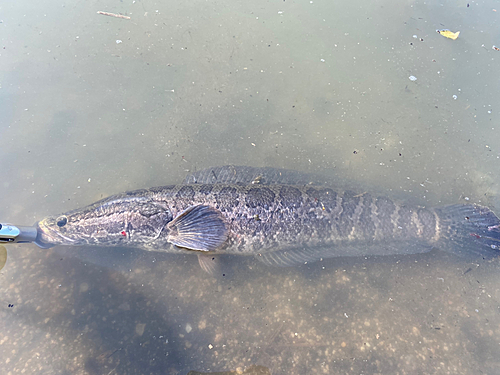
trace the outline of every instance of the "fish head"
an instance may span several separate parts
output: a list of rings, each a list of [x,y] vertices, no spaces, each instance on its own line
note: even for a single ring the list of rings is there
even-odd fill
[[[43,219],[36,224],[38,234],[35,243],[42,248],[47,248],[57,245],[85,245],[108,246],[124,246],[147,247],[147,244],[158,240],[168,223],[172,220],[172,216],[167,206],[143,197],[122,195],[112,197],[83,208],[75,210],[56,216],[51,216]]]

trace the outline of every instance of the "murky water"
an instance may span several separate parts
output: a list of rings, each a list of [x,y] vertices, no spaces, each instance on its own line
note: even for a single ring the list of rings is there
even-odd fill
[[[75,208],[120,191],[180,182],[188,171],[224,164],[283,167],[332,175],[359,190],[372,190],[423,205],[480,202],[500,212],[500,145],[498,72],[500,53],[491,47],[500,44],[498,33],[500,10],[495,2],[339,2],[323,1],[181,2],[125,1],[121,2],[53,1],[22,2],[5,0],[0,5],[0,157],[3,174],[0,201],[0,221],[28,225],[45,216]],[[274,374],[392,373],[413,374],[495,373],[500,364],[500,293],[499,260],[468,262],[440,252],[407,257],[335,259],[293,268],[273,269],[252,259],[228,258],[228,275],[214,279],[200,270],[195,257],[117,249],[61,248],[42,250],[33,245],[9,246],[9,259],[0,274],[0,361],[3,373],[84,374],[186,374],[190,371],[242,371],[252,365],[266,366]],[[447,39],[434,30],[445,29],[462,32],[457,40]],[[97,11],[127,14],[130,20],[98,15]]]

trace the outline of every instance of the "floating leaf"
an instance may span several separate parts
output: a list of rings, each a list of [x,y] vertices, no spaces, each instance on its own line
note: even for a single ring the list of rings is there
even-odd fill
[[[456,40],[458,37],[461,31],[453,32],[447,29],[442,29],[444,30],[436,30],[436,32],[447,38],[454,40]]]

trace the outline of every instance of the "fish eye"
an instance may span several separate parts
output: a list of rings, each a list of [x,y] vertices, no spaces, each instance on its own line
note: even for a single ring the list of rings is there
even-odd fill
[[[67,217],[65,216],[62,216],[58,217],[56,222],[57,226],[62,227],[67,224]]]

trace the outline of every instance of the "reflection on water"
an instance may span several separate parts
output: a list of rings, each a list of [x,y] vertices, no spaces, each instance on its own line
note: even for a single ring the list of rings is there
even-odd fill
[[[189,171],[225,164],[279,167],[316,172],[333,171],[337,180],[359,181],[362,192],[365,186],[424,205],[476,202],[491,206],[499,214],[499,154],[497,87],[491,84],[499,54],[491,48],[498,24],[494,2],[473,3],[383,2],[221,2],[194,1],[185,4],[144,0],[93,5],[88,2],[62,3],[49,0],[30,4],[29,10],[20,2],[8,0],[1,3],[0,126],[2,169],[0,221],[28,225],[45,216],[79,207],[120,191],[180,182]],[[392,373],[494,373],[500,365],[499,259],[471,263],[440,252],[402,257],[335,259],[292,268],[271,268],[247,258],[228,258],[228,276],[213,279],[201,270],[195,257],[148,253],[126,249],[56,248],[45,250],[30,245],[8,247],[8,259],[0,274],[0,357],[3,373],[84,374],[174,374],[231,372],[244,373],[262,366],[273,374]],[[443,27],[462,32],[456,40],[445,39],[434,31]],[[102,16],[97,11],[127,14],[131,20]]]

